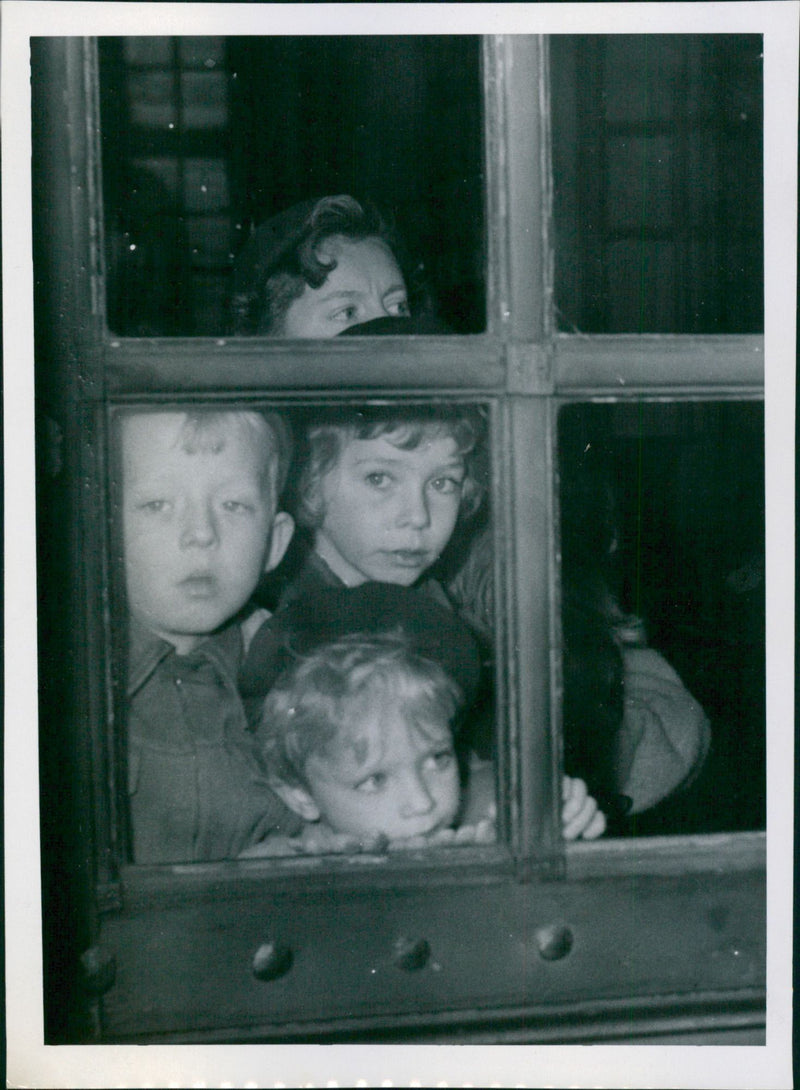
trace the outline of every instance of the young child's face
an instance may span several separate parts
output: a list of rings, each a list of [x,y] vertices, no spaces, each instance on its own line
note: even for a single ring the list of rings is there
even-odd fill
[[[345,443],[335,466],[321,480],[323,520],[315,536],[315,548],[339,578],[349,587],[372,581],[410,586],[437,560],[452,535],[460,505],[465,465],[454,438],[433,433],[429,439],[424,439],[416,448],[405,450],[393,445],[386,436],[368,440],[353,439]]]
[[[278,562],[291,536],[291,519],[278,514],[271,540],[274,505],[265,438],[242,427],[220,425],[216,441],[188,454],[183,448],[182,431],[186,417],[180,413],[145,413],[125,418],[122,428],[123,497],[123,531],[128,602],[131,613],[151,631],[174,645],[182,653],[188,652],[202,638],[231,618],[248,601],[262,572]]]
[[[323,263],[333,258],[337,264],[319,288],[305,287],[302,295],[292,302],[285,315],[281,332],[286,337],[309,338],[325,338],[334,337],[348,327],[381,317],[408,315],[408,308],[406,288],[401,271],[388,246],[377,237],[354,241],[341,236],[333,236],[321,243],[316,252]]]
[[[459,775],[449,725],[445,722],[426,723],[423,730],[407,718],[396,702],[375,700],[353,726],[352,738],[343,739],[337,755],[313,754],[307,760],[304,772],[310,795],[322,821],[336,832],[366,838],[382,835],[395,839],[425,835],[450,826],[455,819],[460,799]]]

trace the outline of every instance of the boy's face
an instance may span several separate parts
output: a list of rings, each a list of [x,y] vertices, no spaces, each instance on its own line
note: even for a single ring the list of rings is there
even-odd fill
[[[344,444],[336,464],[320,481],[323,521],[315,536],[315,548],[342,581],[350,587],[372,581],[411,586],[438,558],[452,535],[460,505],[465,466],[453,437],[433,434],[413,449],[405,450],[393,445],[385,436],[367,440],[353,439]]]
[[[123,495],[123,530],[128,604],[133,615],[147,628],[185,653],[235,614],[248,601],[262,572],[277,564],[291,537],[292,520],[282,512],[274,518],[266,438],[244,428],[220,424],[211,442],[194,444],[200,448],[189,454],[183,447],[184,413],[146,413],[125,418],[122,428]]]
[[[424,731],[408,719],[396,702],[373,700],[365,717],[354,725],[353,740],[343,740],[338,755],[312,754],[307,761],[304,772],[309,794],[318,817],[334,831],[366,839],[381,835],[396,839],[425,835],[450,826],[456,817],[460,799],[459,775],[449,726],[446,722],[426,723]]]
[[[333,258],[337,263],[322,285],[316,289],[306,285],[302,295],[291,304],[286,313],[281,330],[283,336],[301,338],[331,338],[351,326],[386,316],[401,316],[409,314],[406,289],[401,271],[388,246],[376,237],[356,241],[340,236],[332,236],[321,243],[316,252],[323,263]]]

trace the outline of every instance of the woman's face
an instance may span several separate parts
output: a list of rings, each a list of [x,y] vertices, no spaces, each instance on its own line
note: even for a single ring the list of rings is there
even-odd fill
[[[409,312],[406,287],[401,271],[390,249],[382,240],[373,237],[357,241],[340,236],[331,236],[320,244],[316,252],[322,263],[334,260],[336,265],[319,288],[305,287],[301,296],[293,301],[286,312],[280,331],[281,336],[296,338],[332,338],[351,326],[385,316],[407,316]]]

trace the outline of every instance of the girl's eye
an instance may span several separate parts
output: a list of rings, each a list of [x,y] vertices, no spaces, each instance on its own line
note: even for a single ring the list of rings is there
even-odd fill
[[[350,304],[339,309],[332,314],[331,317],[333,321],[346,322],[354,322],[358,317],[358,309],[354,304]]]
[[[375,471],[366,474],[365,479],[370,486],[377,488],[383,488],[387,487],[391,480],[391,479],[388,473],[381,471]]]
[[[139,508],[144,511],[150,513],[160,513],[166,511],[169,505],[167,500],[160,499],[146,501],[139,504]]]
[[[436,491],[442,494],[452,494],[460,490],[462,485],[462,481],[454,477],[440,477],[431,480],[431,487]]]
[[[370,794],[378,793],[385,785],[387,780],[387,773],[380,772],[376,772],[357,784],[355,789],[363,793]]]

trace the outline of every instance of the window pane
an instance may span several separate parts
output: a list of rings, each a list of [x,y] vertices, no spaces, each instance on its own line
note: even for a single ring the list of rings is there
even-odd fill
[[[762,41],[756,35],[616,35],[608,36],[554,36],[551,40],[552,115],[557,308],[560,328],[567,332],[618,333],[754,333],[763,330]]]
[[[218,335],[232,332],[229,296],[232,266],[254,226],[303,200],[344,193],[375,204],[402,240],[401,265],[415,310],[435,309],[455,332],[476,332],[486,325],[479,39],[475,37],[268,37],[218,38],[104,38],[99,40],[109,328],[120,335]]]
[[[584,775],[597,794],[611,793],[612,830],[625,835],[762,829],[765,821],[765,713],[763,405],[757,402],[699,402],[664,404],[582,404],[561,408],[559,427],[564,659],[564,724],[566,769]]]
[[[385,403],[270,409],[249,405],[126,409],[116,413],[117,527],[123,574],[116,598],[120,658],[127,662],[121,703],[128,736],[121,750],[133,862],[147,864],[432,847],[483,846],[496,841],[493,688],[490,628],[458,614],[445,588],[480,532],[488,533],[487,410],[474,404]],[[493,581],[490,550],[481,553],[479,582]]]

